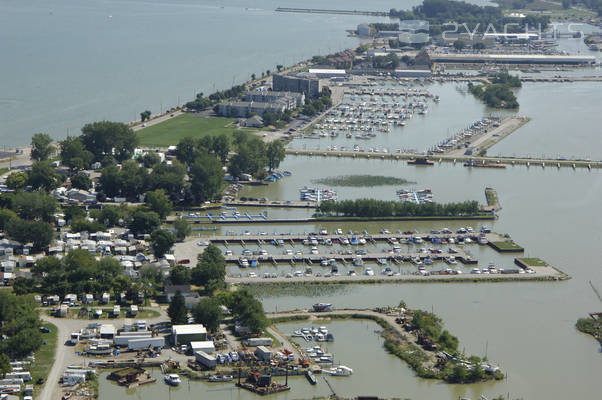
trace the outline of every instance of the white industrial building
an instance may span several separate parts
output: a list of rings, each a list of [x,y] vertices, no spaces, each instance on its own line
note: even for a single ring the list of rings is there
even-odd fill
[[[207,331],[205,327],[201,324],[192,324],[188,325],[176,325],[172,326],[172,339],[174,344],[188,344],[193,341],[205,341],[207,336]]]

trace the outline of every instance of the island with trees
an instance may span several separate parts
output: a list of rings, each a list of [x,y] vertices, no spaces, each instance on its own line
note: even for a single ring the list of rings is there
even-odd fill
[[[506,109],[515,109],[520,106],[512,89],[520,88],[522,85],[519,77],[510,75],[507,71],[503,71],[496,74],[491,78],[491,83],[484,83],[479,85],[475,85],[471,83],[468,84],[469,91],[476,97],[486,103],[488,107]]]

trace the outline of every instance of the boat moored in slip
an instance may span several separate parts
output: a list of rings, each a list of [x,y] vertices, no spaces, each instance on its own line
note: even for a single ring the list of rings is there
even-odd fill
[[[322,372],[329,375],[334,376],[350,376],[353,374],[353,370],[350,368],[346,366],[342,365],[328,369],[323,370]]]
[[[229,382],[233,380],[233,376],[229,375],[213,375],[208,378],[209,382]]]
[[[180,378],[178,374],[167,374],[169,375],[165,375],[164,380],[168,385],[173,386],[179,386],[181,382]]]
[[[317,383],[315,376],[312,371],[308,369],[307,371],[306,369],[305,375],[307,379],[311,385],[316,385]]]

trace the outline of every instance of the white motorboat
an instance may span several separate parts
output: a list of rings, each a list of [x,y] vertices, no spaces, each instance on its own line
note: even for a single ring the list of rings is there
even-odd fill
[[[353,374],[353,370],[350,368],[346,366],[342,365],[328,369],[322,371],[323,373],[328,374],[334,376],[349,376]]]
[[[165,375],[164,380],[168,385],[174,386],[178,386],[181,384],[181,380],[178,374],[167,374],[169,375]]]
[[[229,375],[213,375],[208,378],[209,382],[229,382],[233,380],[233,376]]]

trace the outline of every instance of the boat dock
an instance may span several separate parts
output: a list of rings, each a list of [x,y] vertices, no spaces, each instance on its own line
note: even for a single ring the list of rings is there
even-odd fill
[[[471,136],[466,142],[460,141],[459,145],[444,153],[449,156],[471,156],[464,153],[470,148],[473,156],[475,156],[488,149],[517,130],[529,121],[529,118],[512,116],[504,119],[496,126],[491,129],[487,129],[483,132]],[[484,161],[480,163],[476,161],[473,166],[479,166],[479,164],[488,164]],[[504,165],[493,162],[489,162],[489,164]]]
[[[338,253],[312,254],[295,255],[293,254],[270,254],[262,256],[251,256],[247,258],[273,264],[284,263],[292,264],[301,263],[309,265],[319,264],[323,259],[334,260],[343,264],[351,264],[355,259],[359,258],[364,262],[376,262],[398,264],[407,261],[418,259],[424,259],[428,256],[433,260],[443,260],[451,254],[447,253],[436,254],[415,252],[411,253],[398,252],[396,253],[380,252],[382,253],[367,253],[363,255],[346,254]],[[478,260],[474,258],[462,249],[457,249],[453,255],[457,261],[467,265],[473,264],[477,264]],[[234,255],[230,256],[225,256],[226,263],[238,264],[241,256]]]
[[[377,16],[385,17],[389,16],[389,12],[377,11],[348,10],[321,9],[297,8],[279,7],[274,11],[278,12],[299,13],[322,14],[348,15],[352,15]]]
[[[355,95],[385,96],[389,96],[420,97],[432,97],[429,91],[421,90],[396,89],[392,88],[383,89],[373,88],[348,88],[344,90],[344,94]]]
[[[524,158],[516,157],[482,157],[441,155],[435,154],[428,157],[438,162],[459,163],[463,163],[472,158],[473,162],[482,163],[503,163],[509,165],[525,165],[528,167],[534,166],[563,168],[564,167],[586,169],[590,170],[602,168],[602,161],[580,160],[573,160],[565,158],[551,159]],[[407,152],[399,153],[388,153],[364,152],[341,150],[302,149],[296,148],[286,148],[286,153],[290,155],[334,157],[340,158],[341,157],[367,159],[396,160],[412,160],[418,158],[424,158],[425,154],[420,154]]]
[[[418,236],[425,242],[438,242],[434,239],[449,241],[450,238],[456,240],[460,237],[469,238],[474,241],[478,240],[479,232],[461,234],[451,233],[441,233],[437,234],[427,233],[397,233],[359,234],[342,234],[314,235],[305,233],[295,234],[265,235],[223,235],[208,237],[208,241],[214,244],[223,244],[227,246],[231,244],[240,244],[244,246],[248,243],[255,243],[261,245],[268,244],[282,240],[284,244],[294,245],[296,243],[302,242],[310,237],[314,237],[319,240],[338,240],[342,238],[350,239],[354,236],[358,238],[364,238],[367,243],[373,244],[378,241],[386,241],[390,243],[395,239],[402,241],[415,240]],[[486,237],[488,241],[505,241],[504,237],[496,233],[487,233]]]
[[[225,206],[242,207],[268,207],[291,208],[316,208],[320,203],[313,201],[253,201],[248,201],[237,200],[224,203]]]

